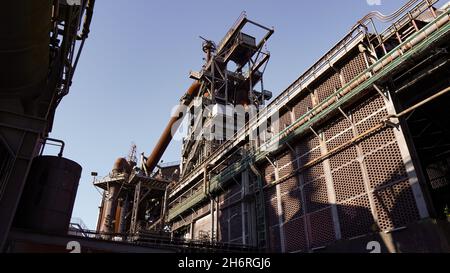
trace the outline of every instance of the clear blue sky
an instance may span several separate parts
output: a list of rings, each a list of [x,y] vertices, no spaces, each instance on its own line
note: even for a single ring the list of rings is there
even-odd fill
[[[282,1],[250,0],[208,1],[134,0],[126,2],[117,0],[97,0],[90,35],[81,58],[70,94],[64,98],[57,111],[52,137],[66,140],[65,157],[77,161],[83,168],[73,216],[82,218],[91,229],[95,229],[101,196],[92,185],[91,171],[96,171],[101,176],[108,175],[116,157],[126,156],[133,141],[138,145],[138,152],[150,153],[164,128],[172,109],[191,82],[188,76],[189,70],[199,70],[203,62],[200,35],[219,42],[243,10],[250,19],[275,28],[275,33],[267,44],[272,56],[265,74],[265,88],[277,95],[346,34],[356,21],[373,9],[389,14],[407,1],[382,0],[379,6],[369,5],[366,0],[350,0]],[[181,143],[175,141],[168,149],[164,157],[165,162],[179,160]]]

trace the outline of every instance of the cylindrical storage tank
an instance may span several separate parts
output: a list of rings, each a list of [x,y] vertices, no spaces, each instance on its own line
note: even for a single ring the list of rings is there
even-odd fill
[[[39,156],[34,159],[32,164],[16,215],[15,224],[16,227],[48,233],[63,234],[67,234],[69,226],[82,169],[80,165],[73,161],[61,157],[49,156]]]

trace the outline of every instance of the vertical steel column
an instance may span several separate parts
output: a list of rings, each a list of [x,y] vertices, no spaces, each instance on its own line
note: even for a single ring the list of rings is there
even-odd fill
[[[363,149],[359,143],[354,143],[357,152],[358,160],[361,169],[364,186],[366,193],[368,197],[370,208],[374,223],[378,223],[378,215],[373,194],[372,195],[372,190],[369,177],[367,166],[365,161]],[[352,132],[354,137],[357,137],[359,135],[355,124],[353,118],[353,114],[347,115],[343,111],[342,113],[347,120],[348,120],[352,127]],[[366,52],[361,52],[363,55],[366,64],[366,68],[370,68],[370,64]]]
[[[215,219],[215,227],[216,233],[214,235],[214,240],[217,242],[219,239],[218,234],[220,233],[218,232],[219,226],[219,204],[219,199],[217,196],[215,199],[216,204]]]
[[[248,225],[249,229],[249,234],[248,245],[255,246],[253,247],[258,247],[257,240],[258,242],[258,234],[256,222],[256,216],[257,218],[256,211],[256,201],[255,201],[248,204],[248,213],[247,211],[248,216],[247,218],[249,221]]]
[[[194,222],[192,221],[189,226],[190,226],[189,228],[190,238],[191,240],[195,239],[194,236]]]
[[[161,221],[161,228],[164,232],[165,226],[166,216],[167,208],[168,196],[168,192],[167,187],[164,192],[163,203],[162,202],[161,217],[160,215]]]

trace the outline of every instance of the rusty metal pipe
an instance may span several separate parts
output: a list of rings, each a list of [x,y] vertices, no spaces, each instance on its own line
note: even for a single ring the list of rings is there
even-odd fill
[[[41,149],[40,155],[44,155],[43,154],[47,141],[51,141],[54,142],[59,143],[61,144],[60,148],[60,152],[58,153],[58,157],[62,157],[63,155],[64,150],[65,146],[65,142],[61,140],[52,138],[43,138],[43,141]],[[53,143],[52,145],[54,145]]]
[[[19,98],[28,97],[33,98],[43,92],[44,88],[42,87],[46,80],[49,66],[50,42],[50,22],[52,5],[52,1],[36,1],[16,0],[14,1],[2,1],[2,6],[0,9],[0,36],[2,37],[0,45],[0,81],[0,94],[2,106],[9,108],[10,100]],[[13,111],[18,111],[15,107]],[[8,99],[7,103],[4,102]]]
[[[186,94],[182,98],[176,112],[170,119],[159,140],[151,154],[146,161],[145,165],[148,174],[152,173],[171,141],[173,136],[172,137],[172,132],[178,130],[179,125],[178,121],[182,118],[181,114],[185,106],[190,104],[195,96],[197,95],[200,89],[201,84],[197,81],[195,81],[186,92]]]

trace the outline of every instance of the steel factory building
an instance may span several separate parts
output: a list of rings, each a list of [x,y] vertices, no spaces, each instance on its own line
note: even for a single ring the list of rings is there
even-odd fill
[[[69,220],[81,170],[79,165],[62,157],[40,156],[40,147],[56,140],[48,138],[55,107],[68,89],[78,57],[72,48],[87,38],[94,1],[83,1],[83,7],[59,5],[55,34],[63,36],[63,45],[52,40],[43,42],[42,50],[53,58],[43,61],[41,69],[48,66],[53,74],[42,71],[40,90],[44,90],[33,111],[10,103],[12,83],[0,78],[0,237],[3,249],[8,252],[41,251],[64,251],[66,238],[76,239],[93,252],[258,252],[281,253],[317,252],[369,252],[374,241],[381,252],[450,252],[450,118],[450,5],[436,0],[409,1],[389,17],[375,12],[360,19],[344,37],[276,97],[264,87],[264,71],[271,56],[265,46],[275,31],[243,13],[219,43],[204,38],[202,47],[206,61],[200,70],[189,75],[193,82],[181,98],[177,112],[171,117],[154,150],[148,155],[137,155],[134,145],[127,158],[117,158],[110,174],[93,182],[103,193],[96,231],[91,231]],[[179,162],[166,164],[159,163],[176,130],[184,124],[187,128]],[[0,57],[26,61],[26,56],[14,56],[0,46]],[[87,17],[86,24],[70,25],[72,16]],[[28,92],[14,93],[18,101],[26,101]],[[51,210],[53,202],[64,203],[60,211]],[[388,26],[383,30],[376,28],[378,21]]]

